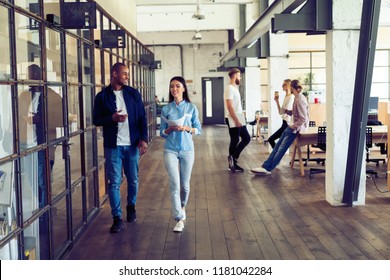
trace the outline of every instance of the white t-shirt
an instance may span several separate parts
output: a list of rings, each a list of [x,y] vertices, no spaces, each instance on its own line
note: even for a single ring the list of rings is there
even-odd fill
[[[233,108],[236,113],[243,113],[241,101],[241,97],[237,86],[235,86],[230,84],[226,86],[224,93],[224,101],[225,117],[229,117],[230,116],[228,110],[227,111],[226,99],[231,99],[232,101]]]
[[[130,138],[130,134],[129,127],[128,118],[123,122],[118,122],[118,126],[117,145],[120,146],[127,146],[131,145]],[[124,101],[123,94],[123,90],[119,90],[121,91],[114,91],[114,93],[116,97],[116,106],[118,111],[121,110],[120,114],[128,114],[126,106]]]
[[[291,116],[286,114],[285,111],[286,110],[292,111],[294,100],[294,96],[295,95],[291,94],[285,97],[282,105],[280,109],[280,114],[282,115],[282,119],[286,121],[288,123],[290,123],[291,119]]]

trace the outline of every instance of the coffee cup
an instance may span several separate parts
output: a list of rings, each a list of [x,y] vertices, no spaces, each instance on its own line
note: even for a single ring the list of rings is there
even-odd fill
[[[279,97],[279,91],[275,91],[274,95],[275,97]]]

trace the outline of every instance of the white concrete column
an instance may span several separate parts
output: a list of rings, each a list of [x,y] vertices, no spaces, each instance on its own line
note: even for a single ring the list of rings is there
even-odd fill
[[[255,112],[259,109],[261,104],[260,77],[260,73],[259,60],[256,58],[247,58],[247,67],[245,67],[245,106],[247,121],[253,121],[255,118]]]
[[[280,95],[279,99],[281,102],[284,100],[285,94],[282,89],[283,80],[288,79],[286,78],[295,79],[299,77],[288,77],[288,55],[289,51],[288,42],[288,34],[276,34],[270,33],[270,57],[266,60],[268,60],[268,90],[267,94],[268,106],[268,136],[272,135],[275,131],[279,129],[282,124],[282,120],[279,114],[277,106],[274,100],[274,92],[279,91]]]
[[[359,32],[361,16],[362,0],[347,0],[343,1],[333,1],[333,30],[329,31],[326,36],[326,75],[327,79],[326,96],[327,136],[326,165],[326,200],[333,206],[342,205],[342,201],[344,186],[348,148],[349,134],[350,128],[356,68],[359,39]],[[363,163],[359,190],[358,201],[353,204],[364,204],[365,198],[365,166]]]

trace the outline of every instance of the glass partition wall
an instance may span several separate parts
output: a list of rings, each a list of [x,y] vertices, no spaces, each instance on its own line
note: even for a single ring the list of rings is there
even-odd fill
[[[45,20],[47,14],[58,13],[64,1],[16,1],[0,0],[0,203],[0,260],[13,259],[60,259],[96,214],[101,205],[106,202],[106,180],[104,174],[104,158],[101,131],[91,123],[94,95],[110,83],[110,66],[119,61],[128,65],[131,73],[130,84],[141,92],[148,117],[150,142],[154,137],[156,132],[154,107],[154,70],[139,64],[141,54],[153,54],[126,30],[126,48],[104,48],[95,41],[101,39],[102,30],[115,30],[124,28],[97,5],[97,29],[67,29]]]

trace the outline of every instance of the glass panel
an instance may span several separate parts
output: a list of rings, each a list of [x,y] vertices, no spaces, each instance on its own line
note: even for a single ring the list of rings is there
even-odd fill
[[[104,52],[104,62],[105,80],[104,84],[107,85],[110,83],[110,67],[111,69],[110,60],[110,54],[106,52]]]
[[[22,190],[23,212],[23,221],[25,221],[31,217],[38,209],[44,207],[47,203],[47,194],[48,194],[45,180],[46,168],[45,151],[41,150],[33,153],[21,158],[21,178]]]
[[[84,133],[85,141],[85,145],[86,163],[86,172],[89,172],[94,166],[94,160],[93,139],[93,135],[92,131],[88,131]]]
[[[44,132],[44,117],[43,94],[43,87],[39,86],[31,86],[20,85],[18,88],[18,93],[19,127],[20,144],[21,150],[24,150],[38,145],[46,142]]]
[[[0,41],[3,42],[0,46],[0,80],[8,80],[10,77],[11,79],[10,56],[9,31],[9,10],[1,6],[0,7]]]
[[[59,16],[60,16],[60,3],[59,5],[60,0],[46,0],[41,2],[45,3],[44,4],[44,9],[45,17],[43,18],[47,18],[47,14],[53,14]]]
[[[289,69],[293,68],[310,67],[310,53],[297,53],[291,52],[290,51],[288,60],[289,64]]]
[[[17,228],[16,217],[16,207],[15,184],[15,167],[14,162],[9,162],[0,165],[0,212],[0,240],[7,236]],[[0,260],[8,258],[2,258],[6,252],[0,249]]]
[[[14,153],[13,127],[12,101],[11,91],[11,87],[7,85],[0,85],[0,158],[5,157]]]
[[[8,243],[4,246],[0,248],[0,260],[18,260],[18,254],[17,237],[15,237]]]
[[[57,145],[57,148],[54,150],[55,160],[56,161],[51,164],[51,169],[52,171],[51,176],[52,198],[55,199],[56,197],[64,192],[66,187],[65,165],[65,161],[63,158],[63,145]]]
[[[48,88],[48,126],[49,130],[48,131],[48,135],[49,141],[59,138],[64,136],[63,126],[64,126],[63,118],[63,114],[62,97],[63,96],[62,87],[53,87]]]
[[[94,193],[95,187],[94,189],[95,182],[94,178],[94,174],[89,175],[86,182],[86,199],[87,205],[86,205],[88,215],[95,207],[95,202],[94,197],[95,197]]]
[[[83,109],[84,115],[84,121],[85,127],[88,127],[92,125],[92,106],[93,102],[92,97],[92,88],[90,87],[83,87],[83,97],[84,111]]]
[[[383,100],[389,100],[389,98],[388,94],[390,91],[389,83],[372,83],[371,90],[371,96],[376,96]]]
[[[206,117],[212,117],[212,100],[213,102],[212,95],[212,82],[210,81],[206,81]]]
[[[312,79],[313,89],[315,84],[326,84],[326,70],[325,68],[319,69],[312,68]]]
[[[72,194],[72,218],[73,232],[77,232],[78,229],[82,227],[83,221],[83,209],[82,202],[83,198],[82,191],[82,184],[78,184],[78,185],[74,187],[71,194]]]
[[[69,86],[68,89],[68,105],[69,117],[68,115],[69,123],[69,127],[70,133],[74,132],[80,129],[80,123],[79,102],[79,87],[77,86]]]
[[[82,73],[83,83],[91,83],[91,70],[92,72],[91,65],[91,55],[90,53],[91,47],[89,44],[85,43],[83,43],[82,54],[82,63],[83,61]]]
[[[101,84],[102,82],[102,77],[101,60],[100,56],[101,52],[100,49],[95,49],[94,53],[95,55],[95,78],[96,84]]]
[[[388,82],[389,76],[389,68],[388,66],[384,67],[383,66],[379,67],[374,67],[373,69],[373,73],[372,82]]]
[[[16,5],[29,11],[32,13],[39,15],[39,5],[38,0],[14,0],[15,5]]]
[[[16,36],[16,45],[17,51],[16,55],[17,61],[17,67],[18,79],[28,79],[27,71],[28,65],[32,63],[37,64],[35,65],[40,66],[41,56],[40,37],[39,32],[40,24],[34,20],[19,14],[15,14]],[[38,78],[41,79],[41,77]]]
[[[50,29],[47,29],[46,33],[47,63],[47,81],[60,82],[62,81],[61,70],[61,40],[60,33]]]
[[[389,50],[378,50],[375,52],[374,67],[379,66],[387,66],[388,68],[389,56]]]
[[[326,66],[326,61],[325,52],[313,52],[312,55],[312,67],[321,67],[325,68]]]
[[[24,259],[30,260],[49,259],[49,248],[48,223],[47,212],[39,218],[39,219],[35,221],[24,230],[24,245],[25,243],[24,252]]]
[[[77,43],[77,39],[71,36],[67,36],[66,39],[66,50],[67,70],[67,74],[68,82],[71,83],[78,83],[78,71],[77,50],[78,52]]]
[[[70,154],[71,174],[71,183],[73,183],[78,180],[81,176],[81,162],[80,141],[80,136],[78,135],[79,136],[72,137],[69,142],[70,146]]]
[[[53,232],[52,236],[53,244],[55,255],[59,254],[57,252],[61,249],[68,239],[67,232],[68,232],[67,228],[67,208],[66,197],[62,199],[52,207],[52,226]]]

